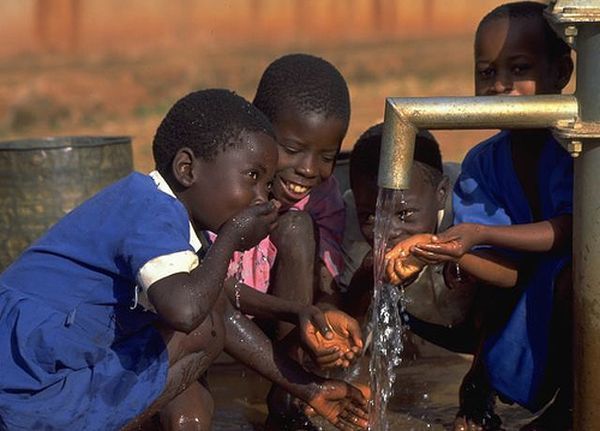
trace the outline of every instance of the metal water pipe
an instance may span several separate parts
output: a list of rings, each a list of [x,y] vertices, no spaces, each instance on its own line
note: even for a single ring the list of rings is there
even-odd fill
[[[553,0],[544,12],[552,27],[577,51],[576,90],[574,95],[535,96],[523,97],[497,96],[427,98],[388,98],[386,102],[378,184],[382,188],[407,189],[409,186],[416,130],[420,128],[434,129],[549,128],[575,159],[573,231],[574,331],[574,374],[575,380],[574,431],[600,430],[600,303],[600,265],[596,264],[600,255],[600,0]]]

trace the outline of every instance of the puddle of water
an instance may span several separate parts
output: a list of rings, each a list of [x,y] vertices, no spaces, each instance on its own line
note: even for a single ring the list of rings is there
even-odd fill
[[[450,429],[458,407],[458,389],[462,378],[470,367],[470,357],[449,352],[435,346],[408,332],[407,336],[410,341],[405,349],[401,364],[395,371],[394,395],[389,400],[386,414],[390,430],[399,431],[440,431]],[[264,431],[263,425],[267,415],[265,400],[270,386],[269,382],[252,371],[235,362],[215,364],[209,371],[209,380],[216,407],[213,423],[213,431]],[[504,429],[508,431],[516,431],[531,418],[528,412],[517,406],[511,406],[499,403],[496,412],[502,417]],[[367,383],[369,378],[368,365],[369,358],[363,358],[357,381]],[[325,431],[336,429],[321,420],[315,418],[314,423]]]

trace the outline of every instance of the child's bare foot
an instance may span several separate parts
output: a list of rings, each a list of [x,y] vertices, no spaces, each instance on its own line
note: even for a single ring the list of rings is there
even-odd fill
[[[453,431],[484,431],[482,426],[468,420],[463,416],[456,416],[453,426]]]
[[[453,431],[503,431],[500,418],[493,413],[486,418],[477,418],[479,419],[471,418],[467,418],[466,416],[458,414],[455,420],[453,426]]]
[[[476,368],[470,371],[464,378],[460,388],[460,409],[454,422],[453,431],[500,431],[502,430],[500,417],[494,413],[495,401],[495,394],[487,382],[480,369]]]
[[[453,431],[502,431],[500,417],[492,412],[486,412],[485,417],[469,417],[461,412],[458,413],[453,425]],[[526,430],[530,431],[534,430]]]

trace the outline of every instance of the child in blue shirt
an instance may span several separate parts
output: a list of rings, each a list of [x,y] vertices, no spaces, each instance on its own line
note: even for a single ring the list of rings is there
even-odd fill
[[[99,430],[136,429],[159,411],[162,427],[181,430],[193,422],[209,428],[211,408],[199,379],[223,348],[244,363],[301,398],[343,430],[364,427],[364,400],[358,390],[341,382],[324,380],[313,376],[274,351],[268,339],[222,295],[229,260],[235,250],[247,250],[267,235],[276,221],[279,203],[268,200],[269,188],[278,159],[273,130],[267,119],[244,99],[226,90],[207,90],[189,94],[177,102],[166,115],[156,133],[152,146],[157,170],[150,175],[134,173],[97,194],[63,218],[16,260],[0,277],[0,429],[15,430],[45,429],[50,430],[76,429]],[[220,233],[210,247],[201,233],[204,229]]]
[[[458,288],[467,281],[475,281],[490,288],[490,306],[483,316],[481,340],[472,368],[461,386],[461,407],[454,429],[499,429],[499,418],[493,413],[492,390],[505,400],[516,402],[534,412],[540,411],[556,395],[554,401],[543,414],[522,430],[570,430],[572,390],[570,354],[571,230],[572,195],[572,162],[569,155],[552,136],[549,130],[505,130],[472,149],[465,158],[454,193],[455,226],[439,235],[432,243],[413,247],[410,254],[427,262],[448,262],[446,274],[449,285]],[[569,81],[573,67],[569,48],[552,30],[543,16],[544,5],[536,2],[517,2],[499,6],[480,21],[475,38],[475,86],[477,95],[512,95],[559,94]]]

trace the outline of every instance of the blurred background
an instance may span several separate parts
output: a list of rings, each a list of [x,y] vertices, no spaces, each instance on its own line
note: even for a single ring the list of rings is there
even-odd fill
[[[171,104],[189,91],[211,87],[230,88],[251,100],[262,72],[271,61],[285,53],[304,52],[324,57],[338,67],[347,80],[352,98],[352,122],[342,148],[349,151],[360,132],[382,119],[385,96],[427,96],[472,95],[472,53],[473,33],[480,17],[503,1],[484,0],[127,0],[1,0],[0,5],[0,140],[83,134],[104,135],[130,135],[133,139],[135,169],[147,171],[153,168],[150,147],[154,131]],[[446,160],[461,160],[467,149],[489,134],[485,131],[451,132],[436,132]]]

